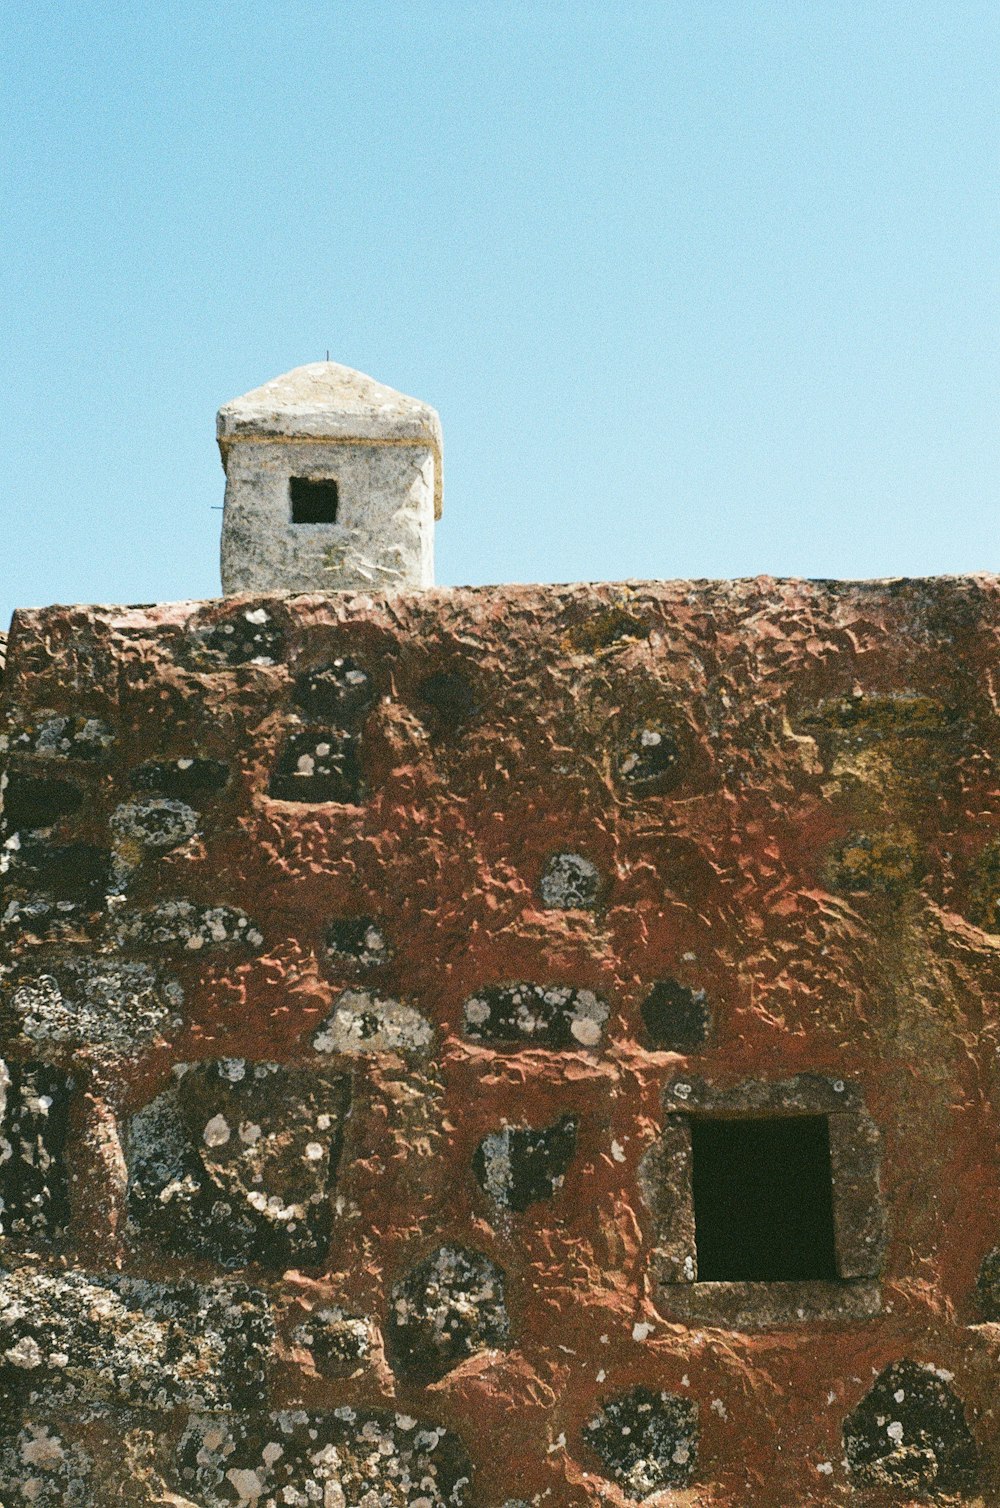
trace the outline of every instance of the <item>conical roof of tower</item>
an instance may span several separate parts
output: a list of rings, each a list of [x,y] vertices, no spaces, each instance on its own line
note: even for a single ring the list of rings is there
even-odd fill
[[[324,361],[298,367],[223,405],[217,415],[217,439],[225,462],[230,445],[239,440],[294,440],[429,445],[435,454],[435,514],[442,516],[442,434],[439,416],[432,407],[339,363]]]

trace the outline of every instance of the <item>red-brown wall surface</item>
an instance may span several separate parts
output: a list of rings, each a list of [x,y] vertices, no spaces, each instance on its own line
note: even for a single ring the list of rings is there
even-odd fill
[[[867,584],[759,581],[436,590],[388,599],[345,594],[125,608],[53,608],[14,616],[7,669],[0,1052],[7,1065],[0,1186],[1,1504],[233,1505],[570,1505],[643,1499],[721,1507],[1000,1501],[1000,585],[985,577]],[[737,1328],[723,1292],[657,1281],[657,1252],[674,1238],[656,1154],[677,1095],[797,1095],[787,1085],[841,1085],[868,1117],[884,1232],[870,1271],[823,1292],[867,1295],[862,1310],[788,1316],[782,1291],[753,1290]]]

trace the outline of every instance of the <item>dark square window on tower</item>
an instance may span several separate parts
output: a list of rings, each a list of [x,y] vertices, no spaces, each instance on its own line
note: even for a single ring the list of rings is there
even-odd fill
[[[291,518],[292,524],[332,524],[337,522],[338,508],[338,485],[335,479],[327,479],[292,477],[290,481]]]
[[[827,1116],[792,1115],[754,1119],[695,1118],[691,1125],[692,1184],[698,1280],[704,1282],[763,1282],[829,1280],[837,1277],[830,1138]]]

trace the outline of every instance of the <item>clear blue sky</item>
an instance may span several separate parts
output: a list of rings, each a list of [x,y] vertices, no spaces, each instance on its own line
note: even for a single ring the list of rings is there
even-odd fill
[[[216,406],[277,373],[326,354],[435,404],[443,418],[446,453],[445,517],[438,531],[438,579],[444,583],[777,574],[858,576],[1000,568],[998,295],[1000,291],[1000,8],[995,1],[643,0],[137,0],[4,3],[4,197],[1,618],[16,604],[215,596],[223,476],[213,438]]]

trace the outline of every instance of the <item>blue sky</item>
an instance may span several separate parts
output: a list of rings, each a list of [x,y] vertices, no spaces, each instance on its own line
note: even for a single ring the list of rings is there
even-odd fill
[[[998,569],[1000,7],[957,0],[774,0],[599,0],[279,0],[88,0],[87,4],[6,1],[3,94],[3,533],[0,613],[50,601],[140,601],[216,595],[223,476],[213,438],[217,405],[282,371],[326,354],[435,404],[443,418],[446,453],[445,515],[437,535],[441,583],[772,574],[860,576]]]

